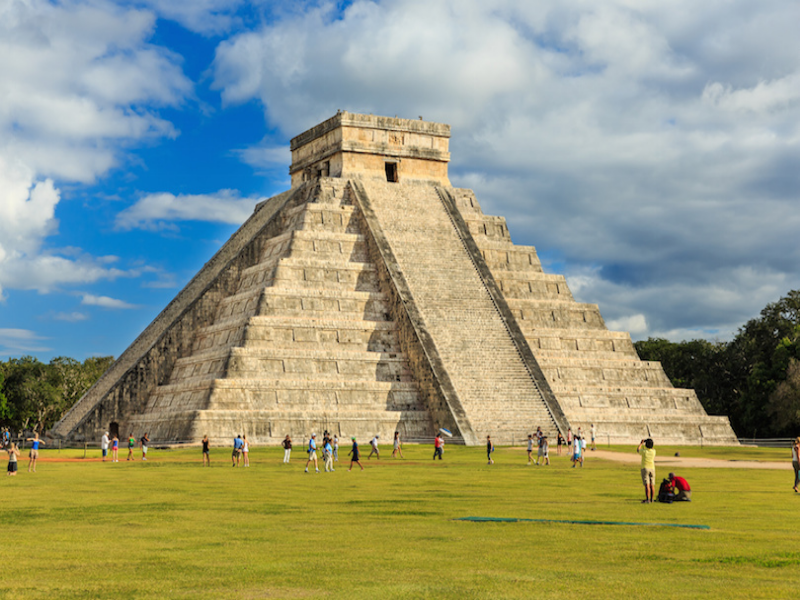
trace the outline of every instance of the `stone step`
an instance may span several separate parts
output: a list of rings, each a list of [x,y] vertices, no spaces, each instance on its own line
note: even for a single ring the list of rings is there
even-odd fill
[[[276,346],[310,348],[337,348],[353,350],[366,350],[370,352],[400,352],[395,322],[380,321],[331,319],[327,318],[311,320],[288,317],[268,317],[258,316],[250,320],[242,346],[251,347]]]
[[[388,307],[383,295],[375,291],[361,291],[340,289],[280,286],[282,287],[269,287],[264,290],[263,301],[259,308],[258,316],[301,316],[309,319],[320,318],[318,319],[330,318],[360,320],[389,320]]]

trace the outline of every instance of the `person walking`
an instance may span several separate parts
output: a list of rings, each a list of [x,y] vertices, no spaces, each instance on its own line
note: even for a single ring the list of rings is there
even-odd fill
[[[532,456],[533,449],[534,445],[533,434],[528,434],[527,456],[528,460],[527,462],[527,466],[533,463],[534,460]]]
[[[543,436],[539,448],[539,455],[537,461],[542,460],[544,465],[550,466],[549,455],[549,445],[547,436]]]
[[[109,444],[109,432],[106,431],[101,438],[101,446],[102,462],[106,462],[108,452]]]
[[[309,441],[307,452],[308,454],[308,458],[305,470],[305,473],[308,473],[308,468],[309,464],[313,461],[315,466],[315,472],[319,473],[316,450],[317,451],[316,436],[313,432]]]
[[[351,437],[352,445],[351,451],[347,454],[351,457],[350,467],[348,469],[349,473],[352,469],[353,464],[358,464],[363,472],[364,468],[360,461],[360,451],[355,437]]]
[[[39,455],[39,446],[46,443],[44,441],[39,439],[39,434],[35,433],[33,438],[26,438],[26,441],[31,441],[31,448],[29,454],[29,463],[28,472],[36,472],[36,465]]]
[[[490,435],[487,435],[487,442],[486,447],[487,453],[488,465],[493,465],[494,463],[492,458],[492,454],[494,451],[494,446],[491,440]]]
[[[328,439],[323,447],[323,455],[325,462],[325,472],[333,472],[333,449],[330,437]]]
[[[18,469],[18,458],[20,457],[20,453],[16,446],[13,442],[10,442],[8,447],[6,449],[8,455],[8,459],[7,476],[16,476]]]
[[[240,457],[243,444],[242,440],[241,435],[237,435],[233,442],[232,459],[232,467],[238,467],[240,463]]]
[[[800,493],[800,491],[797,486],[800,485],[800,437],[797,437],[794,441],[792,445],[792,463],[794,471],[794,484],[793,489],[796,493]]]
[[[583,463],[582,452],[581,440],[579,436],[575,436],[572,446],[572,461],[573,463],[572,468],[575,468],[580,462],[581,468]]]
[[[250,466],[249,459],[249,443],[246,437],[246,434],[243,434],[242,442],[242,446],[243,466],[248,467]]]
[[[399,431],[394,432],[393,449],[392,457],[395,458],[398,453],[399,453],[401,460],[403,457],[402,448],[402,444],[401,444]]]
[[[149,441],[149,436],[146,431],[140,440],[140,444],[142,451],[142,461],[147,461],[147,454]]]
[[[112,438],[111,442],[112,446],[111,445],[112,451],[112,462],[119,462],[118,456],[119,446],[119,438],[117,433],[115,433]]]
[[[641,440],[636,452],[641,454],[641,476],[645,491],[645,499],[641,503],[652,503],[654,500],[654,487],[656,478],[655,469],[655,462],[656,451],[654,448],[654,441],[650,438]]]
[[[443,453],[444,441],[442,437],[441,438],[441,433],[437,433],[434,442],[434,449],[433,460],[435,460],[438,455],[439,460],[443,460]]]
[[[210,466],[210,442],[207,435],[204,435],[202,442],[202,452],[203,466]]]
[[[289,464],[292,447],[292,442],[290,437],[287,433],[282,443],[284,450],[284,455],[283,464]]]
[[[136,443],[135,438],[132,431],[129,436],[128,445],[129,452],[126,460],[130,461],[134,459],[134,450]]]
[[[564,439],[562,435],[559,430],[557,437],[557,455],[561,457],[562,451],[562,447],[564,443]]]
[[[336,462],[340,462],[338,461],[339,443],[338,436],[334,434],[333,441],[333,451],[334,461]]]
[[[590,426],[590,428],[591,450],[594,451],[596,450],[596,429],[594,424],[592,423]]]
[[[380,456],[379,455],[378,440],[379,436],[377,433],[372,439],[370,443],[371,445],[371,451],[369,455],[368,454],[368,459],[371,459],[372,455],[375,454],[379,460]]]

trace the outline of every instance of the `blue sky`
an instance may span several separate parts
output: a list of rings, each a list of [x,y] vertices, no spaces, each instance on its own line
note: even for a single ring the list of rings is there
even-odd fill
[[[577,299],[598,304],[610,327],[644,337],[727,339],[747,320],[800,283],[798,191],[800,187],[800,8],[793,2],[630,3],[503,0],[288,2],[229,0],[60,0],[8,0],[0,4],[0,357],[119,355],[248,216],[256,202],[288,188],[289,139],[340,109],[445,122],[453,127],[451,179],[455,185],[474,189],[486,213],[506,216],[515,243],[536,245],[548,271],[565,274]]]

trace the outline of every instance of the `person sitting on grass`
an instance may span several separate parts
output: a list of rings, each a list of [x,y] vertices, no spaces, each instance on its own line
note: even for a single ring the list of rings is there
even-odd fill
[[[351,461],[349,471],[351,471],[354,463],[360,465],[362,472],[364,469],[363,465],[360,462],[360,451],[355,437],[352,437],[352,450],[348,453],[351,457]]]
[[[656,452],[654,448],[654,441],[650,438],[641,440],[636,452],[641,454],[641,474],[642,480],[645,490],[645,499],[641,503],[652,503],[654,500],[654,483],[656,478],[655,469],[655,460]]]
[[[691,501],[691,496],[692,492],[689,484],[685,478],[677,476],[673,473],[669,473],[669,479],[674,495],[674,501]]]

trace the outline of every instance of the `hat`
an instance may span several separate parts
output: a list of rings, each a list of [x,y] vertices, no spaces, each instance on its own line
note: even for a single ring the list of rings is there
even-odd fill
[[[316,437],[316,435],[317,434],[313,433],[311,435],[312,439],[314,437]]]
[[[352,437],[351,440],[354,441],[357,439],[354,437]]]

